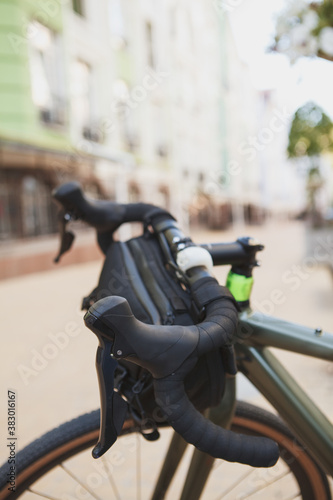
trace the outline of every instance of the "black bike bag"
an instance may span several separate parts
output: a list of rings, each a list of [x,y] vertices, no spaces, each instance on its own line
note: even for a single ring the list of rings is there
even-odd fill
[[[126,298],[136,318],[148,324],[165,325],[181,325],[186,326],[198,323],[200,313],[197,308],[190,291],[181,284],[175,273],[166,266],[165,259],[155,235],[147,231],[144,235],[122,242],[115,241],[109,246],[101,273],[98,285],[88,297],[83,300],[83,308],[87,309],[95,302],[105,297],[113,295]],[[195,367],[185,379],[185,388],[189,398],[196,408],[201,411],[207,408],[218,405],[222,397],[224,391],[226,371],[235,375],[236,371],[232,348],[227,347],[219,350],[212,351],[200,357]],[[125,367],[132,380],[141,380],[139,396],[133,397],[133,405],[139,412],[141,404],[144,414],[154,419],[161,416],[154,398],[153,384],[151,375],[144,369],[122,359],[119,364]],[[126,379],[123,384],[123,389],[126,385]],[[128,400],[130,395],[126,394]]]

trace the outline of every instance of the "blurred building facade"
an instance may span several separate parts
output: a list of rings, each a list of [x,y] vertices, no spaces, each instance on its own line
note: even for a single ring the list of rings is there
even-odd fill
[[[182,224],[192,222],[221,230],[234,221],[261,222],[265,211],[279,209],[277,186],[290,186],[284,201],[294,199],[293,190],[296,184],[281,176],[282,148],[287,135],[288,119],[283,119],[281,133],[267,131],[277,108],[274,93],[259,92],[252,87],[247,66],[239,59],[225,15],[218,15],[213,2],[182,0],[139,0],[47,0],[1,0],[0,8],[0,240],[14,240],[56,233],[56,209],[49,194],[54,187],[68,180],[79,180],[87,192],[96,197],[105,197],[121,202],[145,201],[164,206],[175,214]],[[248,144],[252,137],[261,144]]]
[[[63,74],[60,69],[52,89],[46,86],[45,71],[56,71],[55,66],[61,46],[62,22],[60,12],[53,16],[43,25],[38,21],[41,30],[32,37],[32,13],[34,9],[33,2],[1,2],[0,7],[1,48],[0,61],[0,111],[1,161],[0,179],[1,191],[1,206],[0,229],[1,239],[27,236],[55,230],[54,215],[49,198],[49,187],[52,183],[52,171],[48,167],[49,160],[62,156],[69,139],[63,127],[65,120],[65,105],[63,93]]]
[[[2,239],[27,237],[55,232],[55,211],[50,198],[50,190],[59,183],[74,178],[80,180],[91,192],[124,202],[142,200],[164,205],[185,220],[193,197],[200,189],[208,170],[222,168],[221,124],[224,120],[224,100],[221,85],[223,72],[221,54],[221,23],[214,10],[202,0],[197,2],[166,0],[157,4],[151,1],[111,0],[40,1],[4,0],[1,4],[0,26],[2,39],[0,95],[1,181],[2,199],[0,233]]]
[[[305,204],[304,176],[301,176],[288,159],[286,151],[292,114],[290,110],[274,89],[260,90],[253,85],[250,68],[240,56],[237,50],[230,24],[226,22],[224,33],[227,47],[226,58],[227,70],[225,74],[224,89],[226,121],[225,136],[226,153],[222,169],[216,173],[212,171],[206,189],[213,199],[218,193],[224,200],[224,221],[232,220],[234,224],[254,223],[259,224],[271,215],[284,218],[295,215]],[[214,215],[218,218],[215,225],[221,225],[221,211],[214,209]]]

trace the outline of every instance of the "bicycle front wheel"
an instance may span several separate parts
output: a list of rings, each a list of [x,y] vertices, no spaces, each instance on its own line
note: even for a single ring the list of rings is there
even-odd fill
[[[8,464],[4,464],[0,470],[0,500],[20,498],[28,500],[38,499],[42,497],[53,500],[96,499],[121,499],[131,500],[138,499],[147,500],[153,496],[154,488],[173,431],[169,428],[160,428],[161,438],[153,442],[146,441],[138,431],[132,420],[126,420],[121,436],[109,452],[96,462],[91,456],[91,449],[97,440],[99,429],[99,410],[77,418],[55,429],[29,445],[17,454],[16,492],[8,490]],[[281,457],[275,467],[268,469],[257,469],[243,465],[216,460],[213,464],[207,483],[200,498],[210,500],[272,499],[287,500],[295,499],[312,500],[331,500],[328,480],[319,467],[302,447],[278,417],[246,403],[238,403],[232,429],[240,433],[267,436],[278,442],[280,449]],[[182,487],[193,448],[189,445],[167,493],[159,498],[176,499],[181,498]],[[199,496],[193,492],[193,498]]]

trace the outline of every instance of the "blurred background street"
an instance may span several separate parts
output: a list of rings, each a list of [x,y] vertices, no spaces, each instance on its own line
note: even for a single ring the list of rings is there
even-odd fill
[[[254,271],[253,307],[261,312],[313,327],[333,331],[333,99],[333,0],[321,0],[317,2],[278,0],[138,0],[0,0],[0,285],[2,349],[0,355],[1,390],[0,401],[0,427],[6,429],[8,388],[17,391],[19,448],[53,426],[100,405],[94,362],[97,341],[83,325],[80,302],[96,285],[103,260],[94,231],[81,222],[69,223],[76,235],[72,250],[55,266],[53,260],[58,250],[58,209],[51,196],[52,190],[66,181],[78,181],[89,196],[123,203],[147,202],[167,208],[196,242],[232,241],[243,235],[255,236],[266,246],[260,257],[263,265]],[[333,420],[332,379],[333,368],[329,363],[280,352],[278,358],[291,367],[301,386],[308,391],[329,418]],[[238,397],[270,407],[244,378],[239,377]],[[130,238],[138,229],[138,225],[119,229],[119,238]],[[218,268],[215,275],[224,284],[227,269]],[[0,448],[0,460],[6,459],[5,437]]]
[[[14,1],[0,0],[0,279],[48,269],[57,229],[57,209],[50,196],[52,189],[69,180],[79,181],[90,196],[122,202],[148,201],[165,207],[175,214],[182,226],[224,230],[237,226],[298,218],[307,221],[309,236],[315,239],[314,229],[332,222],[332,158],[333,138],[331,86],[333,75],[332,27],[328,13],[331,0],[309,7],[306,2],[295,6],[283,0],[210,1],[175,1],[85,0]],[[71,257],[71,262],[84,262],[97,257],[86,228],[82,228],[86,235]]]
[[[82,297],[89,293],[96,284],[102,263],[101,257],[97,262],[74,265],[49,271],[11,279],[0,282],[0,298],[3,313],[1,326],[6,346],[1,352],[1,377],[3,388],[2,404],[0,411],[2,428],[5,428],[6,420],[5,389],[10,388],[17,390],[19,447],[23,447],[29,441],[64,421],[99,406],[99,396],[95,366],[96,338],[83,325],[83,314],[79,307]],[[267,245],[262,254],[262,266],[255,270],[255,280],[252,303],[255,308],[278,317],[315,328],[319,326],[328,331],[333,331],[332,304],[333,294],[331,273],[324,267],[307,267],[303,249],[304,227],[300,222],[288,223],[283,222],[263,228],[259,227],[244,228],[245,234],[255,236]],[[277,351],[279,357],[293,373],[303,389],[309,393],[329,418],[333,420],[332,381],[332,367],[329,363],[302,356]],[[238,385],[238,397],[269,408],[268,403],[262,399],[248,382],[239,376]],[[229,241],[240,235],[231,231],[225,233],[200,231],[192,233],[194,240],[200,242]],[[304,277],[296,290],[282,281],[282,276],[294,267],[299,265]],[[281,289],[286,300],[280,305],[275,305],[269,298],[272,290]],[[222,284],[225,280],[227,268],[216,268],[216,275]],[[0,447],[0,458],[4,460],[6,451],[4,447]]]

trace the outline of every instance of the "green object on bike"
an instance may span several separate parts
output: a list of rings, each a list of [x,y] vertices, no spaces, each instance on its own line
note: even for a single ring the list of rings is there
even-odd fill
[[[250,299],[251,292],[253,284],[253,277],[251,276],[249,277],[229,271],[227,278],[226,285],[227,287],[234,297],[236,301],[240,302],[244,302]]]

